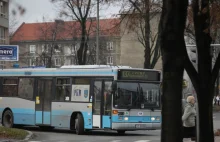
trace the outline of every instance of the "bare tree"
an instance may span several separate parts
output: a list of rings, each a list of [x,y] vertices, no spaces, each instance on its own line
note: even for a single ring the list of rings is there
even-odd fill
[[[15,15],[11,13],[10,12],[9,21],[9,38],[11,39],[13,35],[13,34],[15,31],[18,25],[18,20],[16,16],[17,15]]]
[[[39,56],[38,61],[35,61],[39,64],[43,64],[50,68],[55,66],[55,60],[57,59],[60,64],[63,64],[64,62],[63,52],[64,52],[63,44],[59,44],[59,41],[64,40],[62,39],[66,37],[62,37],[64,32],[65,32],[64,21],[60,20],[55,20],[55,22],[44,22],[41,24],[40,25],[37,30],[39,31],[38,36],[39,36],[39,40],[42,44],[42,51],[38,54]],[[44,17],[43,20],[44,21],[45,21]]]
[[[107,58],[110,54],[111,56],[110,50],[108,48],[108,39],[104,37],[102,37],[100,38],[99,47],[99,58],[100,62],[98,63],[103,64],[107,64]],[[96,48],[96,43],[93,39],[92,42],[90,40],[88,52],[87,64],[92,64],[90,65],[96,64],[96,53],[97,55]]]
[[[54,2],[58,4],[58,5],[62,7],[60,11],[61,15],[68,17],[71,17],[73,21],[74,20],[78,21],[79,23],[80,31],[79,29],[80,42],[80,46],[78,50],[77,51],[77,61],[79,65],[83,65],[86,64],[87,53],[88,47],[89,35],[90,25],[87,25],[88,17],[90,16],[91,12],[95,5],[95,4],[92,3],[92,0],[52,0],[52,2]]]
[[[144,68],[154,68],[158,60],[161,56],[160,47],[159,40],[160,42],[160,31],[158,31],[158,26],[157,24],[159,20],[155,21],[156,17],[160,17],[159,16],[161,12],[161,1],[151,0],[124,0],[122,1],[121,2],[121,11],[124,11],[120,14],[122,15],[121,20],[125,22],[125,29],[136,34],[138,41],[142,44],[145,49],[144,54],[145,61],[144,64]],[[108,2],[115,3],[113,2],[118,2],[118,0],[108,0]]]
[[[55,22],[45,22],[46,19],[43,16],[43,22],[41,23],[37,23],[36,26],[36,34],[37,40],[34,42],[37,42],[39,46],[35,46],[35,51],[32,52],[28,51],[23,51],[23,53],[20,53],[21,58],[21,62],[32,66],[33,65],[43,65],[49,68],[56,67],[55,62],[59,62],[60,65],[63,65],[65,61],[64,53],[64,49],[63,45],[65,44],[60,44],[61,41],[63,41],[63,33],[65,33],[64,26],[64,21],[60,20],[55,20]]]

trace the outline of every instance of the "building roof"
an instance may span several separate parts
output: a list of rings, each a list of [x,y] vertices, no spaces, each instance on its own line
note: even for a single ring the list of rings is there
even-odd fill
[[[18,29],[16,30],[11,39],[11,42],[35,41],[39,41],[52,40],[53,34],[55,30],[56,32],[56,40],[70,40],[79,37],[81,37],[81,29],[80,22],[76,21],[64,21],[56,20],[56,22],[52,22],[32,23],[22,23]],[[114,18],[116,19],[100,19],[100,36],[108,37],[111,36],[119,36],[120,34],[120,29],[119,27],[120,19]],[[92,19],[91,20],[87,20],[86,27],[90,37],[95,36],[96,36],[96,20]]]

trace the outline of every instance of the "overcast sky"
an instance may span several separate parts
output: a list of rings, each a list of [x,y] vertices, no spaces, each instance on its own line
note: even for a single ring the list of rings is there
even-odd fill
[[[58,16],[58,11],[56,6],[49,1],[51,0],[10,0],[14,2],[11,4],[10,5],[10,11],[14,8],[16,4],[22,5],[25,9],[26,11],[24,15],[22,16],[18,16],[15,18],[17,18],[19,22],[19,26],[22,22],[30,23],[35,22],[40,22],[42,21],[42,17],[45,16],[49,18],[49,20],[53,20],[57,18]],[[106,8],[101,7],[102,10],[100,10],[100,18],[108,17],[112,17],[112,15],[119,13],[120,7],[112,6],[110,7],[104,7]]]

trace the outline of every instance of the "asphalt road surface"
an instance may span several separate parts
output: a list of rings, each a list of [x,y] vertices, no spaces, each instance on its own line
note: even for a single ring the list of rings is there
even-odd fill
[[[58,129],[51,131],[47,131],[41,132],[43,131],[36,129],[38,128],[27,128],[30,130],[32,129],[32,132],[34,132],[34,136],[33,139],[29,140],[29,142],[160,142],[160,131],[157,130],[153,131],[136,131],[126,132],[126,134],[124,135],[118,135],[116,132],[112,131],[94,131],[90,132],[85,135],[77,135],[72,131],[62,130]]]
[[[43,131],[37,127],[28,127],[24,129],[26,129],[33,132],[35,136],[28,142],[160,142],[160,130],[150,131],[132,131],[128,132],[127,131],[125,135],[118,135],[117,132],[113,131],[92,131],[88,133],[85,135],[76,135],[74,131],[64,130],[60,129],[56,129],[51,131]],[[214,113],[213,115],[214,125],[214,129],[220,129],[220,112],[218,113]]]

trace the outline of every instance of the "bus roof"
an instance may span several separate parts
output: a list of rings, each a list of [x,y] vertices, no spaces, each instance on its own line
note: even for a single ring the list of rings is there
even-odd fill
[[[108,68],[112,68],[110,69],[117,68],[115,69],[124,68],[133,68],[129,66],[118,66],[104,65],[65,65],[67,66],[63,66],[59,68],[64,68],[79,69],[93,69]]]
[[[1,69],[0,72],[0,76],[92,76],[113,76],[117,75],[117,71],[121,69],[132,70],[142,70],[157,71],[159,70],[150,69],[132,68],[128,66],[119,66],[101,65],[72,65],[70,66],[63,66],[59,68],[36,68],[32,67],[28,68],[21,68],[5,69]]]

